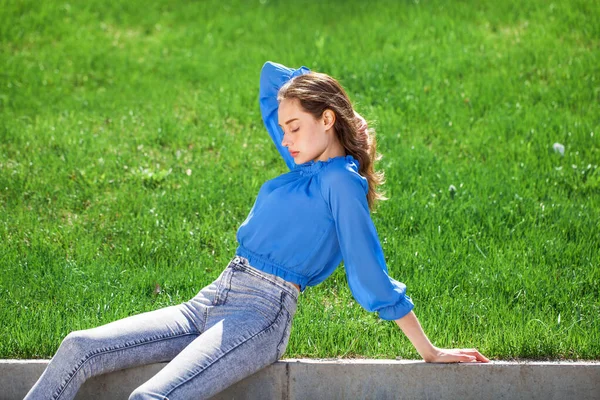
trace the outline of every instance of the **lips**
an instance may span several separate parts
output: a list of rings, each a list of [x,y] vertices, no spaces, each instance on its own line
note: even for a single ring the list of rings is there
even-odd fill
[[[294,157],[300,152],[297,151],[290,151],[291,156]]]

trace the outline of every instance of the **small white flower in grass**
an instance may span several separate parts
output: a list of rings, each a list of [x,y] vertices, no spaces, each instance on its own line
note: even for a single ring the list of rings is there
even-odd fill
[[[191,176],[192,172],[192,171],[191,169],[187,169],[186,171],[186,175]]]
[[[563,145],[559,143],[554,143],[553,146],[553,148],[556,153],[560,153],[561,156],[565,156],[564,155],[565,148],[564,145]]]
[[[451,184],[448,189],[450,193],[451,198],[453,199],[455,195],[457,190],[455,186]]]

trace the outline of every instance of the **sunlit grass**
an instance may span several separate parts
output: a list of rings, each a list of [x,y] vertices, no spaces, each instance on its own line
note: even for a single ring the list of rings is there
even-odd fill
[[[436,346],[477,347],[490,358],[591,359],[600,357],[600,241],[599,50],[598,6],[593,2],[359,2],[214,2],[188,3],[103,2],[4,2],[0,16],[0,358],[50,357],[68,331],[95,326],[136,313],[186,301],[217,276],[234,254],[236,230],[247,215],[262,182],[287,171],[263,127],[257,103],[259,70],[266,59],[329,73],[341,81],[359,110],[376,128],[388,198],[373,215],[392,276],[406,284],[423,327]],[[419,357],[397,326],[365,311],[353,300],[341,267],[326,281],[302,294],[286,357]],[[564,155],[553,149],[555,142],[564,145]]]

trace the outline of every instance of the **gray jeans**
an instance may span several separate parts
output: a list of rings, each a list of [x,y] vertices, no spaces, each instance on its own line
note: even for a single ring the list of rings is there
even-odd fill
[[[215,281],[204,288],[192,299],[181,304],[132,316],[95,328],[73,332],[67,335],[45,370],[24,399],[73,399],[84,381],[93,376],[121,369],[152,363],[170,361],[163,369],[133,392],[128,399],[207,399],[238,381],[277,361],[286,350],[299,293],[292,284],[276,276],[262,272],[250,266],[247,259],[236,255]]]

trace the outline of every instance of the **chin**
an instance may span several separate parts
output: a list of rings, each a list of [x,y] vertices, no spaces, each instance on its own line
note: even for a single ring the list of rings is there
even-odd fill
[[[309,160],[304,157],[296,157],[295,159],[294,157],[294,162],[298,165],[303,164],[309,161]]]

